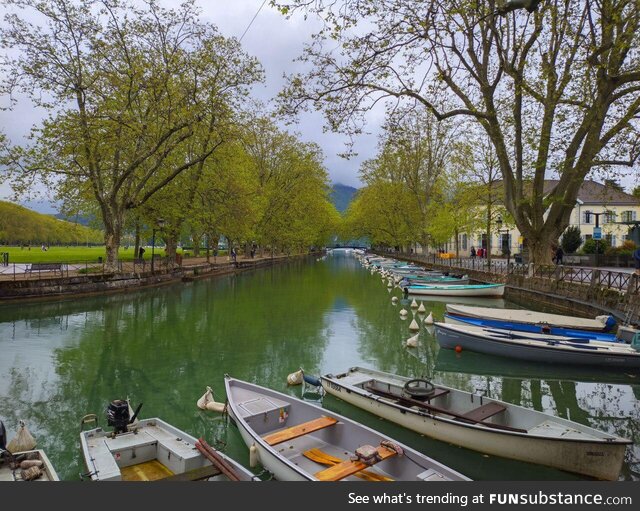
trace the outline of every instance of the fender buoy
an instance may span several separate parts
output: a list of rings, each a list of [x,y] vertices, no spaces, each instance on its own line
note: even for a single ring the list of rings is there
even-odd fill
[[[462,347],[460,345],[456,345],[455,350],[456,353],[461,353],[462,351]]]
[[[223,403],[213,401],[209,401],[206,405],[207,410],[216,412],[221,413],[223,412],[225,408],[225,404]]]

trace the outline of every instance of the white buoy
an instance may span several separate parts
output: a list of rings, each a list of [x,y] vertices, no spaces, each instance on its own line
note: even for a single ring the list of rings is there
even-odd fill
[[[434,322],[433,315],[431,311],[428,316],[425,318],[424,323],[428,325],[432,325]]]
[[[406,340],[406,346],[409,347],[417,347],[418,344],[419,334],[417,334],[413,336]]]
[[[418,308],[418,305],[415,299],[414,298],[411,304],[411,308],[413,308],[411,309]]]
[[[404,309],[401,309],[399,313],[400,313],[401,316],[406,316],[408,315],[408,311],[407,310],[403,308]]]
[[[207,410],[216,412],[221,413],[225,410],[225,403],[218,402],[214,401],[209,401],[206,405]]]
[[[212,391],[211,387],[207,386],[206,391],[200,399],[198,399],[197,404],[198,408],[205,410],[207,407],[207,403],[214,401],[213,391]]]
[[[288,385],[298,385],[302,383],[303,379],[303,373],[302,369],[288,375],[287,377],[287,381]]]
[[[249,464],[251,468],[255,468],[257,466],[258,462],[258,451],[255,445],[256,444],[252,444],[249,449],[250,453],[249,460]]]
[[[418,311],[420,313],[425,313],[426,311],[426,310],[422,301],[419,306]]]
[[[395,304],[398,302],[398,298],[397,296],[393,296],[391,300],[392,303]]]
[[[418,324],[415,319],[413,319],[409,327],[410,330],[415,331],[419,330],[420,328]]]

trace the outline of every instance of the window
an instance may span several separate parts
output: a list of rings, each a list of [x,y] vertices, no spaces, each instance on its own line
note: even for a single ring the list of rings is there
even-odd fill
[[[467,250],[467,234],[463,234],[459,237],[461,237],[461,240],[462,250]]]
[[[616,222],[617,213],[613,211],[605,211],[604,218],[604,223],[612,223]]]
[[[591,224],[594,217],[593,216],[591,211],[584,211],[582,215],[582,223],[585,224]]]
[[[609,246],[614,247],[615,247],[616,237],[615,235],[611,234],[605,234],[605,238],[609,245]]]
[[[628,211],[623,211],[621,215],[621,221],[624,222],[629,222],[636,221],[637,219],[637,212],[632,210],[626,210]]]

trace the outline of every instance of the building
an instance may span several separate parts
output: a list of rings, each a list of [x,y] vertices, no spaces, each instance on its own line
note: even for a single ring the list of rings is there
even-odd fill
[[[580,188],[574,209],[571,214],[570,225],[579,227],[583,241],[592,237],[598,220],[602,238],[607,240],[612,247],[620,246],[625,240],[629,239],[629,226],[621,222],[627,222],[640,221],[640,200],[634,196],[620,190],[614,186],[602,184],[592,180],[585,180]],[[517,228],[504,224],[499,234],[497,226],[489,241],[489,246],[493,255],[501,255],[504,247],[508,246],[512,255],[521,252],[523,240]],[[479,232],[472,234],[459,234],[460,256],[468,256],[471,247],[487,247],[486,233]],[[550,191],[555,185],[557,180],[545,180],[545,190]],[[455,251],[455,243],[449,243],[448,250]]]

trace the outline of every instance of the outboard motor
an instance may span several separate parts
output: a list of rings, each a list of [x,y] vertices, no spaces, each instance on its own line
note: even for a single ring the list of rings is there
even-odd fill
[[[140,403],[132,416],[130,414],[129,401],[117,399],[112,401],[107,408],[107,419],[108,425],[114,427],[113,434],[124,433],[128,431],[128,426],[135,422],[142,407],[143,403]]]
[[[129,410],[129,406],[127,401],[117,399],[112,401],[107,408],[107,419],[108,425],[114,427],[114,434],[122,433],[126,432],[130,419]]]

